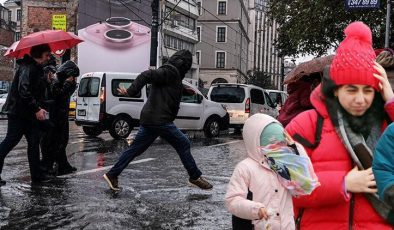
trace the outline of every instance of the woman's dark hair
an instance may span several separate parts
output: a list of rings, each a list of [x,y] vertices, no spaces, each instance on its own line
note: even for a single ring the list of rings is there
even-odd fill
[[[338,116],[337,111],[340,110],[354,132],[363,134],[362,135],[366,138],[369,134],[373,125],[377,122],[381,123],[383,120],[387,119],[387,115],[384,110],[384,100],[379,92],[375,91],[375,95],[371,107],[361,116],[354,116],[347,112],[340,104],[338,98],[334,95],[335,91],[338,87],[330,77],[329,74],[329,68],[327,67],[325,68],[323,77],[322,82],[322,92],[325,97],[325,102],[330,118],[336,128],[339,126],[338,121]]]
[[[41,58],[43,53],[47,52],[51,52],[51,49],[49,45],[47,44],[40,44],[42,45],[37,45],[32,47],[30,51],[30,56],[34,58]]]

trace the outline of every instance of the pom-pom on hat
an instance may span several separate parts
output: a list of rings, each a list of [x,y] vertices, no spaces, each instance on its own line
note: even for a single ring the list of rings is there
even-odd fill
[[[336,85],[355,84],[372,86],[375,90],[379,90],[379,80],[374,77],[372,73],[377,73],[374,67],[374,62],[376,55],[372,47],[372,32],[368,26],[361,22],[354,22],[349,24],[344,31],[346,37],[340,44],[336,52],[335,58],[334,58],[330,68],[330,74],[331,78],[335,83]]]

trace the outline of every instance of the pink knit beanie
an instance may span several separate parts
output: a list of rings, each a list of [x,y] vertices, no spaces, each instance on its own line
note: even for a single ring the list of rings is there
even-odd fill
[[[372,47],[372,34],[370,28],[362,22],[354,22],[349,24],[344,31],[346,37],[340,44],[336,51],[336,55],[332,62],[330,69],[330,74],[331,78],[335,83],[337,85],[354,84],[367,85],[371,86],[376,90],[378,90],[379,80],[374,77],[373,74],[378,72],[373,68],[376,55]]]

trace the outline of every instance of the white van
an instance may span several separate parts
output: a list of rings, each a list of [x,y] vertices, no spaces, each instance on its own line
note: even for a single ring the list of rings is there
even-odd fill
[[[263,89],[259,87],[252,85],[241,84],[231,83],[218,83],[211,86],[208,92],[208,99],[222,104],[226,107],[228,112],[230,116],[230,127],[233,127],[239,130],[242,128],[244,123],[248,117],[254,114],[259,113],[263,113],[271,116],[276,118],[278,116],[278,112],[276,109],[276,104],[272,102],[267,92]]]
[[[116,139],[128,137],[133,128],[139,126],[140,114],[143,106],[147,100],[149,93],[150,85],[143,87],[139,95],[135,97],[128,97],[120,95],[117,90],[121,86],[128,88],[139,74],[135,73],[95,72],[85,74],[81,77],[78,90],[76,114],[75,124],[83,127],[83,131],[90,136],[98,136],[103,130],[109,130],[110,135]],[[229,115],[221,104],[207,100],[194,86],[183,80],[184,89],[178,114],[174,123],[182,130],[203,130],[206,137],[215,137],[219,135],[220,131],[228,129],[229,123]]]
[[[284,104],[288,96],[288,95],[285,91],[281,91],[277,90],[268,89],[265,91],[267,91],[272,101],[273,102],[277,104],[277,108],[279,112],[280,110]]]

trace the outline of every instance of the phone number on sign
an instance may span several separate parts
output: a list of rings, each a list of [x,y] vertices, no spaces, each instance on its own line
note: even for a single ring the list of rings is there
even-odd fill
[[[348,3],[349,6],[374,6],[378,4],[378,0],[349,0]]]

